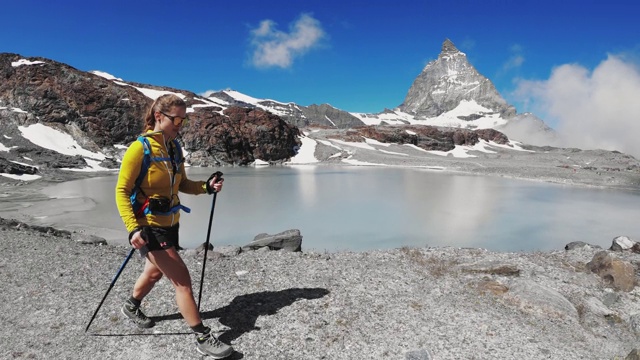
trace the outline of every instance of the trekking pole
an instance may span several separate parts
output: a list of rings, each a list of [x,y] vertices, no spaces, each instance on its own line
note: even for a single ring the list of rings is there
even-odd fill
[[[217,194],[217,192],[214,192],[213,195],[211,208],[208,226],[207,238],[206,239],[204,256],[201,277],[200,282],[200,286],[198,298],[198,312],[200,312],[200,308],[202,293],[203,283],[207,258],[207,255],[210,243],[210,238],[212,223],[214,212]],[[222,181],[222,173],[218,171],[211,176],[217,176],[217,182]]]
[[[135,248],[132,248],[116,274],[110,284],[109,287],[103,297],[90,320],[85,329],[85,332],[87,332],[91,324],[109,293],[113,287],[116,281],[122,272],[128,262],[131,258],[134,252],[135,252]]]

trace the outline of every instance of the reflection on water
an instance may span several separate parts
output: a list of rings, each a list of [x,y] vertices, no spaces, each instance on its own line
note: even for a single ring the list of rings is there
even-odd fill
[[[398,169],[358,167],[300,167],[223,168],[225,179],[224,189],[217,197],[211,239],[214,245],[244,245],[260,233],[274,233],[296,228],[303,234],[303,250],[315,249],[320,251],[384,249],[405,246],[435,246],[480,247],[498,251],[540,250],[561,249],[569,242],[577,240],[608,247],[615,236],[622,235],[638,238],[637,219],[640,215],[638,192],[590,189],[490,177],[470,176],[411,169]],[[50,214],[46,222],[53,224],[69,223],[69,211],[74,212],[72,224],[103,229],[107,239],[126,243],[126,235],[114,203],[115,175],[58,184],[44,190],[47,195],[62,198],[83,197],[92,201],[76,201],[83,206],[64,210],[59,218]],[[211,208],[211,197],[205,195],[193,196],[183,194],[180,199],[192,212],[181,217],[181,245],[193,248],[206,240],[208,221]],[[213,169],[189,168],[189,176],[194,179],[206,179]],[[86,204],[96,203],[89,211]]]

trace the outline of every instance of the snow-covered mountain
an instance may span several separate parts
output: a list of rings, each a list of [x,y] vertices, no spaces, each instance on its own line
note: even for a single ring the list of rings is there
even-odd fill
[[[497,91],[491,81],[482,75],[469,63],[465,54],[457,49],[448,38],[442,45],[442,50],[437,59],[428,63],[416,79],[409,90],[403,103],[397,108],[400,111],[414,115],[416,119],[424,119],[436,117],[442,114],[456,109],[463,102],[473,102],[479,107],[467,109],[473,112],[466,115],[457,115],[463,120],[471,121],[484,116],[497,114],[506,119],[514,116],[516,112],[514,107],[508,104]]]

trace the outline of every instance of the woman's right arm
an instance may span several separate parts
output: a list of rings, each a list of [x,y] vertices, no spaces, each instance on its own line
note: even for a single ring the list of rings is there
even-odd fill
[[[139,226],[131,204],[130,199],[136,179],[140,173],[143,157],[143,150],[142,145],[139,141],[135,141],[129,146],[124,155],[121,165],[115,190],[115,199],[118,210],[128,232],[131,232]]]

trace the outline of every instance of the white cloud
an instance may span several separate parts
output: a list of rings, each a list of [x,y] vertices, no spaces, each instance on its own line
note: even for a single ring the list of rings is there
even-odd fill
[[[509,71],[509,70],[518,68],[525,62],[525,58],[522,54],[522,46],[516,44],[511,47],[510,51],[512,54],[502,66],[502,71],[505,72]]]
[[[291,25],[289,33],[281,31],[276,28],[276,23],[271,20],[263,20],[257,28],[252,31],[252,36],[251,43],[254,48],[252,59],[252,64],[257,67],[277,67],[286,68],[290,67],[293,63],[294,58],[301,56],[317,45],[321,39],[325,37],[325,33],[321,26],[320,22],[307,14],[302,14],[300,18]]]
[[[542,81],[520,80],[515,94],[521,98],[529,110],[544,119],[546,123],[554,124],[564,145],[586,149],[596,149],[617,150],[640,158],[640,144],[637,140],[637,135],[640,131],[640,122],[637,117],[640,112],[640,70],[637,65],[623,56],[610,55],[591,72],[586,68],[577,64],[565,64],[554,69],[549,79]]]

